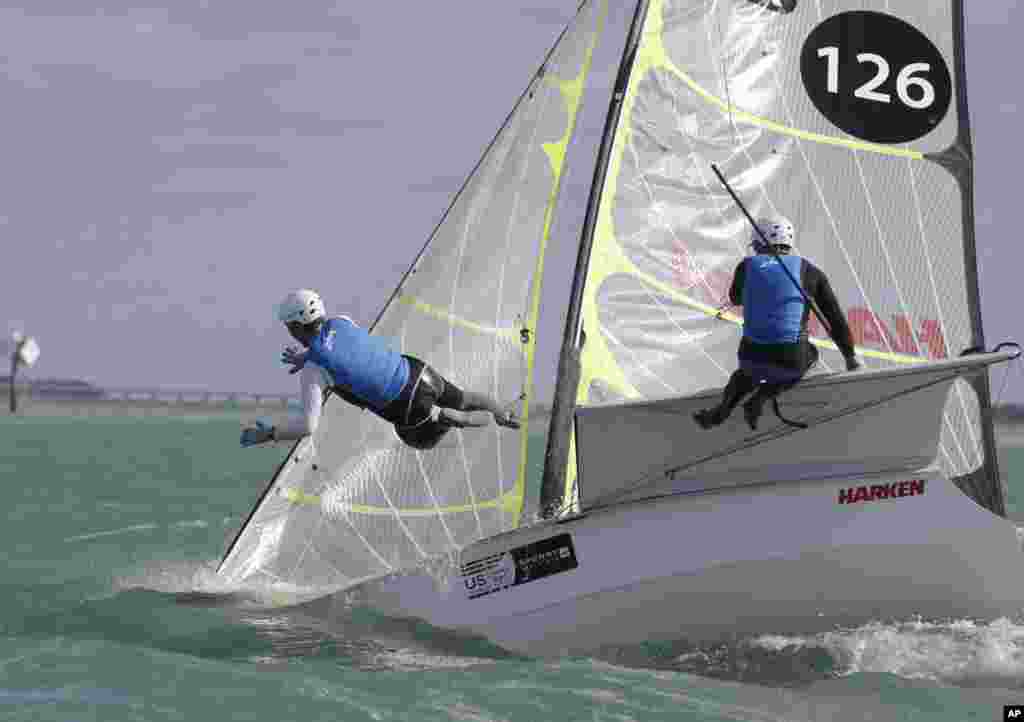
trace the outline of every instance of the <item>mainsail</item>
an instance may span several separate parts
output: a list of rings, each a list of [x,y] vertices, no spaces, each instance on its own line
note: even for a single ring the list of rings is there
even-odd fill
[[[475,541],[519,526],[528,487],[537,488],[543,461],[544,424],[530,421],[534,392],[536,332],[547,249],[566,165],[566,152],[575,131],[583,92],[607,10],[604,1],[583,3],[533,79],[371,331],[391,340],[395,348],[423,359],[464,388],[484,391],[515,404],[523,423],[519,433],[497,428],[450,432],[436,449],[421,452],[401,444],[390,425],[341,401],[329,400],[315,436],[301,440],[292,450],[225,555],[218,571],[229,580],[252,580],[299,589],[347,586],[391,571],[413,567],[430,557],[454,552]]]
[[[735,367],[743,309],[728,307],[728,290],[735,265],[748,253],[749,224],[711,171],[712,163],[720,167],[754,215],[783,214],[797,226],[795,251],[825,270],[849,319],[862,360],[868,368],[928,363],[983,345],[974,238],[971,143],[965,83],[962,3],[958,0],[913,3],[884,0],[650,0],[640,4],[620,75],[622,95],[613,102],[602,173],[595,179],[576,287],[579,298],[566,330],[565,362],[553,421],[542,503],[556,511],[577,508],[575,457],[568,444],[559,449],[555,440],[569,438],[572,406],[610,400],[681,396],[724,384]],[[980,504],[1003,515],[1003,489],[997,467],[987,376],[956,383],[944,408],[938,466]],[[822,352],[817,373],[843,370],[842,357],[817,323],[810,324],[812,340]]]

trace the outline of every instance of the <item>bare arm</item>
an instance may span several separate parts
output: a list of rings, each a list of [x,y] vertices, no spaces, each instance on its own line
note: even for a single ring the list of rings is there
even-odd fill
[[[322,409],[324,391],[326,387],[321,367],[315,364],[307,362],[300,373],[300,393],[303,407],[301,415],[290,417],[286,423],[276,429],[274,437],[278,440],[295,440],[314,433],[319,423]]]

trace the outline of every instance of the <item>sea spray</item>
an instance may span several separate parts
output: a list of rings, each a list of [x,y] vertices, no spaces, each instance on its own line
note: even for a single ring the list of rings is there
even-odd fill
[[[918,620],[890,623],[874,622],[855,628],[837,630],[809,637],[764,635],[748,641],[749,650],[760,649],[781,659],[806,659],[814,652],[827,654],[831,661],[831,674],[846,676],[861,673],[887,673],[906,679],[923,680],[966,687],[991,687],[1014,688],[1024,687],[1024,622],[1001,617],[986,624],[966,619],[944,622]]]

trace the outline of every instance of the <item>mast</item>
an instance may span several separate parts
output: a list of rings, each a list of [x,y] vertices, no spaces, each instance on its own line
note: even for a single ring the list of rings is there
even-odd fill
[[[18,348],[13,353],[11,359],[11,369],[9,389],[9,408],[11,414],[17,414],[16,378],[16,374],[19,366],[18,359]]]
[[[985,341],[982,322],[975,233],[972,138],[968,104],[963,0],[952,0],[953,29],[958,135],[955,145],[932,158],[949,170],[958,182],[962,195],[962,219],[964,250],[964,264],[967,287],[967,295],[972,333],[972,347],[985,349]],[[993,422],[991,393],[988,371],[971,378],[969,382],[979,399],[985,461],[979,469],[953,479],[966,494],[994,513],[1005,517],[1005,492],[998,462],[998,453]]]
[[[621,60],[614,89],[606,118],[582,229],[576,268],[571,288],[562,348],[560,352],[540,496],[539,511],[542,518],[550,518],[556,514],[563,499],[573,416],[580,375],[580,355],[586,339],[580,322],[583,294],[601,197],[614,139],[650,0],[638,0]]]

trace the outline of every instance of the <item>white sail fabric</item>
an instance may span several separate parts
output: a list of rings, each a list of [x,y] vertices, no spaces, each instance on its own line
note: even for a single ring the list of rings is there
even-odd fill
[[[484,392],[510,404],[522,418],[521,431],[498,428],[453,430],[431,451],[418,451],[401,443],[390,424],[334,398],[328,401],[317,433],[298,444],[222,561],[220,573],[232,580],[262,580],[280,587],[343,587],[370,577],[420,564],[425,558],[459,550],[471,542],[518,526],[526,487],[537,483],[544,443],[531,443],[530,407],[533,400],[533,360],[544,259],[565,164],[593,51],[604,23],[605,3],[584,3],[450,209],[424,251],[373,329],[403,353],[418,357],[463,389]]]
[[[860,0],[651,0],[648,4],[601,195],[581,314],[585,335],[578,403],[684,395],[723,385],[737,365],[736,352],[742,333],[742,308],[725,308],[734,268],[749,251],[750,224],[712,172],[712,162],[720,168],[754,217],[780,214],[796,226],[795,251],[825,271],[848,318],[864,365],[879,368],[948,358],[977,343],[981,336],[973,251],[970,149],[961,63],[959,3]],[[978,469],[985,461],[981,404],[972,387],[958,380],[945,407],[938,463],[952,477]],[[817,373],[843,370],[842,358],[817,323],[810,324],[812,339],[822,352]]]

